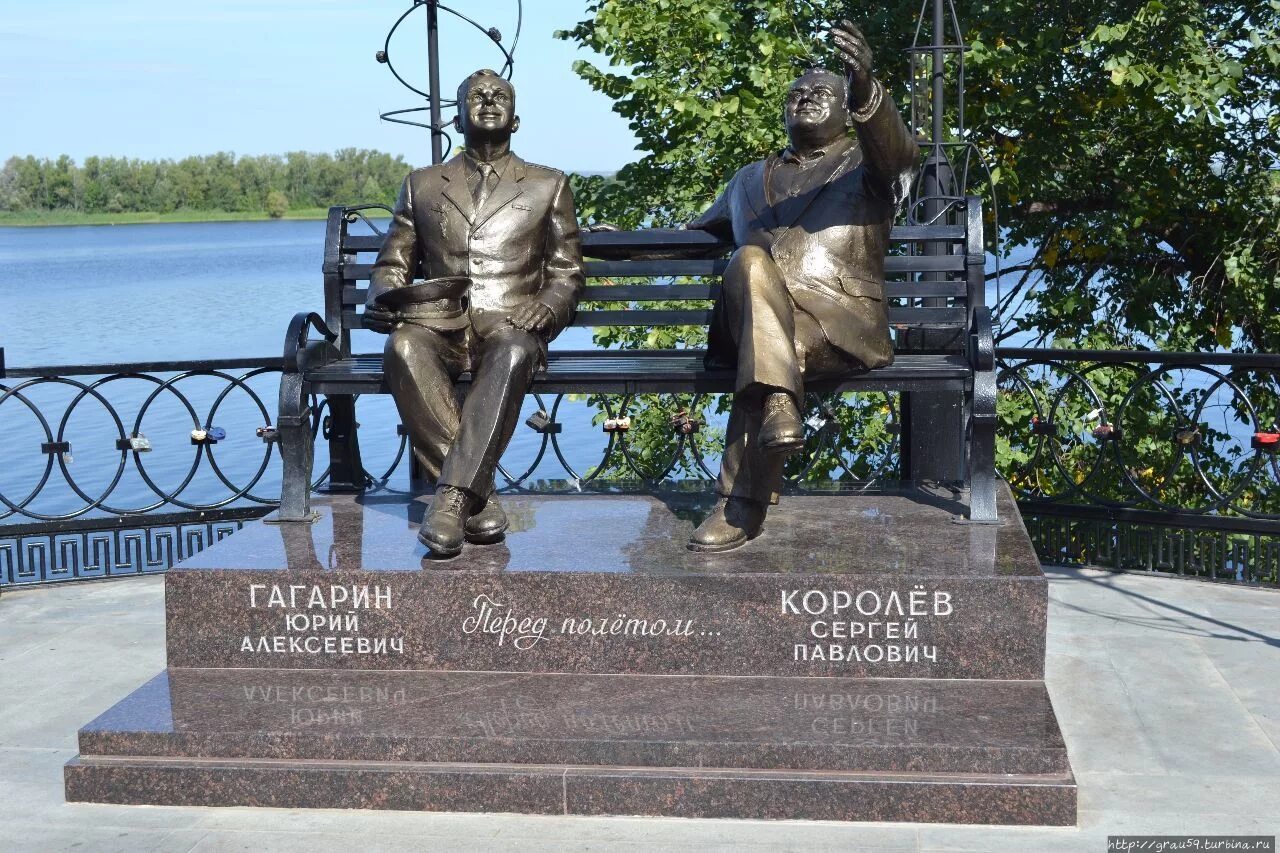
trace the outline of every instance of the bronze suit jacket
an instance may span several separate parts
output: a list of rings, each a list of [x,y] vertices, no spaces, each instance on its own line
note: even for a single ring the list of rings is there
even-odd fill
[[[553,311],[553,328],[543,336],[549,341],[572,321],[584,284],[579,228],[567,179],[562,172],[528,163],[511,153],[482,209],[476,211],[467,180],[467,162],[462,153],[445,163],[416,170],[406,178],[394,209],[393,220],[373,269],[367,303],[371,304],[382,291],[411,284],[415,277],[427,279],[466,275],[472,279],[461,318],[446,304],[419,303],[403,313],[408,320],[430,328],[454,329],[470,325],[482,339],[501,325],[515,308],[535,298]]]
[[[883,302],[884,258],[891,226],[908,193],[920,153],[891,100],[888,96],[868,121],[856,124],[857,140],[847,137],[831,146],[820,162],[810,168],[795,198],[772,199],[769,187],[770,174],[780,159],[776,156],[749,164],[737,172],[714,204],[687,227],[710,231],[740,247],[753,244],[769,251],[783,276],[795,306],[814,317],[831,345],[871,368],[892,363],[893,351]],[[720,331],[722,324],[713,320],[708,355],[709,363],[732,365],[737,359],[732,344]]]

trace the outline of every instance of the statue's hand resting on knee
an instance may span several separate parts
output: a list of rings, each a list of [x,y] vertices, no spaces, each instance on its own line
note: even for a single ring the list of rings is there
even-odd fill
[[[553,311],[543,303],[536,301],[531,301],[525,303],[513,311],[507,321],[516,328],[536,334],[544,332],[551,328],[554,321]]]

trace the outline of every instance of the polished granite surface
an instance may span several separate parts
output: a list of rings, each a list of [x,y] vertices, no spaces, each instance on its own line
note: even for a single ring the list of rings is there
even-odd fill
[[[349,673],[247,670],[168,670],[80,731],[80,755],[64,767],[68,802],[377,809],[1003,824],[1072,825],[1076,818],[1076,784],[1043,683],[799,678],[708,678],[451,673]]]
[[[920,492],[786,497],[760,538],[726,555],[693,555],[683,545],[713,504],[708,496],[680,494],[503,497],[513,528],[503,544],[468,548],[453,561],[427,559],[414,534],[429,498],[354,496],[321,500],[319,524],[253,524],[170,571],[165,578],[167,670],[80,731],[81,755],[64,768],[68,801],[212,805],[1067,825],[1076,819],[1076,787],[1057,720],[1043,685],[1047,584],[1010,495],[1003,490],[999,525],[958,524],[960,505]]]
[[[238,670],[167,670],[79,731],[84,755],[648,766],[945,773],[1045,774],[1069,772],[1065,747],[1043,682],[801,678],[756,678]]]
[[[64,767],[66,801],[187,806],[356,809],[569,815],[619,815],[712,818],[1073,826],[1077,818],[1077,786],[1072,775],[866,774],[835,771],[769,771],[708,768],[664,768],[297,761],[232,759],[219,761],[172,758],[97,759],[81,756]]]
[[[727,554],[695,554],[684,547],[691,533],[712,508],[714,496],[671,492],[648,495],[511,495],[501,499],[512,525],[505,541],[492,546],[467,546],[460,557],[444,561],[430,559],[414,536],[430,498],[399,496],[335,496],[315,502],[321,518],[313,525],[252,523],[235,535],[179,564],[173,571],[195,570],[322,571],[370,571],[583,572],[681,576],[719,574],[786,573],[846,575],[868,573],[914,577],[941,576],[1042,578],[1038,562],[1009,492],[1001,487],[998,525],[960,524],[962,506],[918,490],[889,490],[873,494],[786,496],[770,511],[764,535]]]
[[[920,492],[787,497],[771,514],[765,535],[732,552],[710,556],[689,552],[684,543],[711,503],[704,495],[515,496],[503,499],[514,528],[502,545],[469,546],[453,561],[426,560],[414,536],[423,500],[347,496],[328,500],[318,525],[254,523],[168,572],[166,580],[168,666],[188,668],[367,669],[614,674],[1019,679],[1043,677],[1046,581],[1007,489],[1003,492],[1000,525],[957,524],[953,505]]]

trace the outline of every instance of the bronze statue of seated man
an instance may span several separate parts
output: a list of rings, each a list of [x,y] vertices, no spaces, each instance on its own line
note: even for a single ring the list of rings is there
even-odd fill
[[[510,138],[519,126],[513,86],[493,71],[481,70],[467,77],[458,89],[456,127],[464,136],[465,150],[443,164],[416,170],[406,178],[396,204],[390,229],[374,266],[364,317],[364,327],[390,334],[385,347],[385,374],[420,465],[437,482],[436,492],[418,536],[436,557],[457,556],[465,542],[488,544],[503,539],[508,521],[493,493],[496,466],[517,425],[522,401],[536,371],[545,365],[548,342],[571,322],[584,284],[579,231],[571,192],[565,174],[523,161],[510,150]],[[458,404],[454,383],[467,370],[472,382],[463,404]]]
[[[884,258],[891,225],[910,188],[919,157],[918,148],[882,84],[872,74],[872,53],[861,33],[847,20],[832,28],[832,38],[844,61],[844,76],[818,69],[806,72],[789,88],[784,111],[790,145],[785,151],[739,169],[715,203],[688,227],[711,232],[737,245],[726,270],[710,328],[708,366],[737,366],[736,384],[717,489],[722,499],[688,544],[692,550],[711,552],[735,549],[761,532],[768,507],[779,499],[785,456],[803,448],[804,434],[800,414],[805,381],[849,375],[892,363],[893,353],[883,296]]]

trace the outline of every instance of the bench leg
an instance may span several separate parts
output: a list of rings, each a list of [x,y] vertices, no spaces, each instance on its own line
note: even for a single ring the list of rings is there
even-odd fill
[[[274,522],[314,522],[317,517],[310,509],[311,481],[314,452],[309,409],[303,376],[297,373],[286,373],[281,379],[277,424],[280,450],[283,466],[281,500]]]
[[[355,417],[355,395],[331,395],[327,397],[329,409],[328,442],[330,461],[328,482],[322,491],[333,493],[351,493],[363,491],[367,487],[358,440],[357,423]]]
[[[980,371],[975,373],[971,418],[970,444],[968,462],[968,475],[970,491],[969,521],[977,523],[993,523],[997,522],[996,497],[996,476],[994,463],[996,423],[996,379],[993,371]]]

